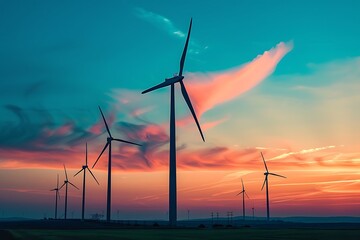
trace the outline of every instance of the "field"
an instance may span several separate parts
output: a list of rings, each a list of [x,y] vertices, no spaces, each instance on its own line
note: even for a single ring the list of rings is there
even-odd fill
[[[310,239],[343,240],[360,240],[360,224],[312,224],[284,223],[265,225],[260,224],[245,227],[229,228],[220,228],[218,229],[209,227],[203,228],[189,227],[185,228],[175,228],[144,226],[128,226],[116,224],[87,223],[75,222],[53,222],[36,221],[32,222],[0,224],[0,240],[56,240],[69,239],[85,240],[110,239],[133,240],[193,240],[217,239],[224,240],[247,239],[275,239],[279,240],[284,239]]]
[[[119,230],[109,229],[104,229],[102,230],[9,230],[11,235],[13,236],[7,239],[27,240],[35,239],[39,240],[48,239],[55,240],[66,239],[89,240],[111,239],[136,240],[161,240],[170,239],[174,240],[217,239],[235,240],[236,239],[301,239],[319,239],[334,240],[341,239],[352,240],[350,239],[359,240],[360,238],[360,230],[332,230],[328,229],[324,230],[316,229],[220,229],[147,229],[123,229]],[[6,240],[2,237],[0,238]]]

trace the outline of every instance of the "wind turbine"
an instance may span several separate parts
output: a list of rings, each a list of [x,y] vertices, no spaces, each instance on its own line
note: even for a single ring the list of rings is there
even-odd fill
[[[56,196],[55,203],[55,219],[57,219],[57,211],[58,199],[60,199],[59,188],[59,176],[57,173],[57,183],[56,188],[55,188],[49,191],[55,191],[56,195],[55,193]]]
[[[246,192],[245,188],[244,187],[243,181],[241,178],[242,186],[242,191],[235,196],[237,196],[241,194],[242,194],[243,206],[243,220],[245,220],[245,194],[246,196],[246,197],[250,199],[247,193]]]
[[[266,194],[267,210],[267,221],[271,220],[270,219],[269,210],[269,200],[268,183],[268,175],[271,175],[279,177],[286,178],[286,177],[281,175],[269,172],[264,158],[262,153],[261,151],[262,160],[263,160],[266,171],[264,174],[265,176],[264,182],[262,186],[261,190],[263,190],[265,183],[266,185]]]
[[[85,180],[86,172],[87,169],[99,186],[99,183],[94,175],[88,167],[87,163],[88,161],[87,144],[86,142],[86,152],[85,165],[82,166],[82,169],[75,174],[74,177],[80,173],[81,171],[85,171],[83,173],[83,186],[82,203],[82,220],[84,220],[85,202],[85,184],[86,182]]]
[[[64,218],[66,221],[67,217],[67,198],[68,188],[68,184],[72,185],[74,187],[79,190],[78,186],[77,188],[73,183],[71,183],[68,179],[66,168],[64,163],[64,168],[66,179],[65,179],[63,184],[59,189],[59,190],[62,189],[63,186],[65,186],[65,207]]]
[[[109,136],[107,138],[107,142],[97,159],[93,165],[92,168],[94,168],[94,167],[100,158],[107,147],[109,147],[108,160],[108,179],[107,198],[107,214],[106,218],[108,222],[109,222],[111,218],[110,214],[111,216],[111,143],[113,140],[116,141],[131,144],[139,146],[142,146],[139,144],[128,141],[123,140],[121,139],[113,138],[111,134],[108,126],[100,106],[99,105],[99,109],[101,114]]]
[[[254,221],[255,218],[255,210],[254,205],[253,203],[252,212],[252,217]]]
[[[195,121],[203,141],[205,141],[202,131],[191,102],[183,81],[184,77],[182,74],[189,41],[190,34],[192,25],[192,19],[191,19],[187,37],[180,62],[180,67],[179,74],[171,78],[168,78],[163,82],[142,92],[142,94],[164,87],[171,86],[170,109],[170,144],[169,183],[169,222],[172,226],[176,225],[177,217],[177,203],[176,164],[176,148],[175,125],[175,92],[174,94],[175,83],[180,83],[181,91],[184,98],[190,110]]]

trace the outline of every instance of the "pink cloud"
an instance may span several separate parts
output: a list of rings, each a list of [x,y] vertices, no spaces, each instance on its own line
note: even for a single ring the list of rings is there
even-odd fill
[[[55,129],[51,129],[47,127],[46,126],[43,130],[43,134],[44,133],[46,137],[57,136],[63,136],[68,135],[72,133],[73,133],[73,128],[74,130],[75,124],[72,122],[69,122],[65,123],[61,126]]]
[[[100,134],[104,131],[102,130],[105,129],[105,125],[99,111],[99,120],[95,124],[90,127],[89,127],[88,131],[93,134],[99,135]],[[112,124],[113,124],[116,119],[116,115],[114,111],[109,111],[108,113],[104,112],[104,115],[107,123],[109,127],[110,128]],[[110,130],[111,132],[111,129]]]
[[[133,110],[130,115],[134,117],[138,117],[152,110],[152,107],[148,107],[146,108],[142,108]]]
[[[280,61],[293,47],[291,43],[280,42],[276,47],[264,52],[249,63],[231,70],[215,73],[191,73],[187,74],[185,82],[190,82],[187,86],[188,91],[194,104],[194,107],[199,117],[209,110],[216,106],[234,99],[245,92],[253,88],[271,74],[273,73],[277,65]]]

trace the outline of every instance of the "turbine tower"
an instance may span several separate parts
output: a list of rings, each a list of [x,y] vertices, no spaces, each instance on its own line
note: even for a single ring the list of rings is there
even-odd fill
[[[77,188],[73,183],[71,183],[68,179],[66,168],[64,163],[64,167],[65,175],[66,179],[65,179],[63,184],[59,189],[60,191],[65,184],[65,203],[64,218],[66,221],[67,217],[67,198],[68,188],[68,184],[72,185],[74,187],[79,190],[78,186]]]
[[[245,194],[246,196],[246,197],[250,199],[247,193],[246,192],[245,188],[244,187],[243,181],[241,178],[242,186],[242,191],[235,196],[237,196],[241,194],[242,194],[243,210],[243,220],[245,220]]]
[[[99,109],[101,114],[108,133],[107,142],[104,147],[97,159],[93,165],[92,168],[94,168],[94,167],[100,158],[107,147],[109,147],[108,160],[108,179],[107,198],[107,213],[106,220],[109,222],[111,218],[111,143],[113,140],[116,141],[131,144],[139,146],[142,146],[139,144],[128,141],[123,140],[121,139],[113,138],[110,132],[109,128],[102,111],[99,105]]]
[[[264,182],[262,186],[261,190],[263,190],[265,183],[266,185],[266,195],[267,211],[267,221],[271,220],[270,219],[269,208],[269,200],[268,183],[268,175],[271,175],[279,177],[286,178],[286,177],[281,175],[269,172],[264,158],[262,153],[261,151],[262,160],[263,160],[266,171],[264,174],[265,176]]]
[[[175,124],[175,95],[174,91],[175,87],[175,83],[180,83],[181,91],[187,105],[190,110],[195,121],[203,141],[205,141],[202,131],[191,102],[183,81],[184,77],[182,74],[188,46],[189,40],[192,24],[192,19],[191,19],[187,37],[185,45],[180,62],[180,67],[179,74],[171,78],[165,79],[165,81],[142,92],[142,94],[164,87],[171,86],[170,109],[170,147],[169,180],[169,221],[170,225],[175,226],[177,219],[177,203],[176,164],[176,147]]]
[[[83,186],[82,203],[82,221],[84,220],[85,204],[85,191],[86,175],[86,171],[87,169],[99,186],[99,183],[94,175],[88,167],[88,159],[87,146],[87,142],[86,144],[86,150],[85,165],[82,166],[82,169],[75,174],[74,177],[79,174],[79,173],[83,171]]]
[[[59,188],[59,176],[57,173],[57,183],[56,188],[55,188],[49,191],[55,191],[56,195],[55,193],[56,196],[55,201],[55,219],[57,219],[57,211],[58,199],[60,199]]]

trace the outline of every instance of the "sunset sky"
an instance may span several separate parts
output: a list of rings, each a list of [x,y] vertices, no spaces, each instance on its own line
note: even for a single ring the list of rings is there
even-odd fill
[[[286,179],[270,176],[270,216],[360,216],[360,27],[360,2],[355,0],[329,1],[259,1],[218,0],[198,1],[189,0],[119,1],[66,1],[14,0],[0,3],[0,217],[53,217],[55,193],[48,191],[56,186],[56,174],[64,181],[63,163],[67,166],[71,182],[81,187],[83,177],[74,175],[85,162],[85,142],[89,147],[89,166],[93,164],[106,142],[105,128],[97,105],[102,107],[114,136],[142,144],[141,148],[113,142],[113,162],[112,219],[167,219],[168,203],[169,89],[165,88],[143,95],[142,91],[179,72],[179,63],[191,16],[194,20],[184,72],[184,81],[203,129],[206,142],[202,141],[195,124],[178,88],[176,92],[178,190],[178,219],[185,219],[189,209],[191,218],[210,217],[211,212],[219,212],[224,218],[229,210],[237,216],[242,214],[241,198],[235,195],[241,191],[241,177],[249,197],[246,212],[249,216],[254,205],[256,216],[266,217],[265,191],[261,191],[265,171],[260,152],[264,154],[270,171],[287,176]],[[106,152],[93,170],[100,183],[88,178],[86,217],[106,211],[107,157]],[[68,217],[81,218],[81,191],[69,187]],[[64,210],[64,192],[62,189],[58,210],[61,218]]]

